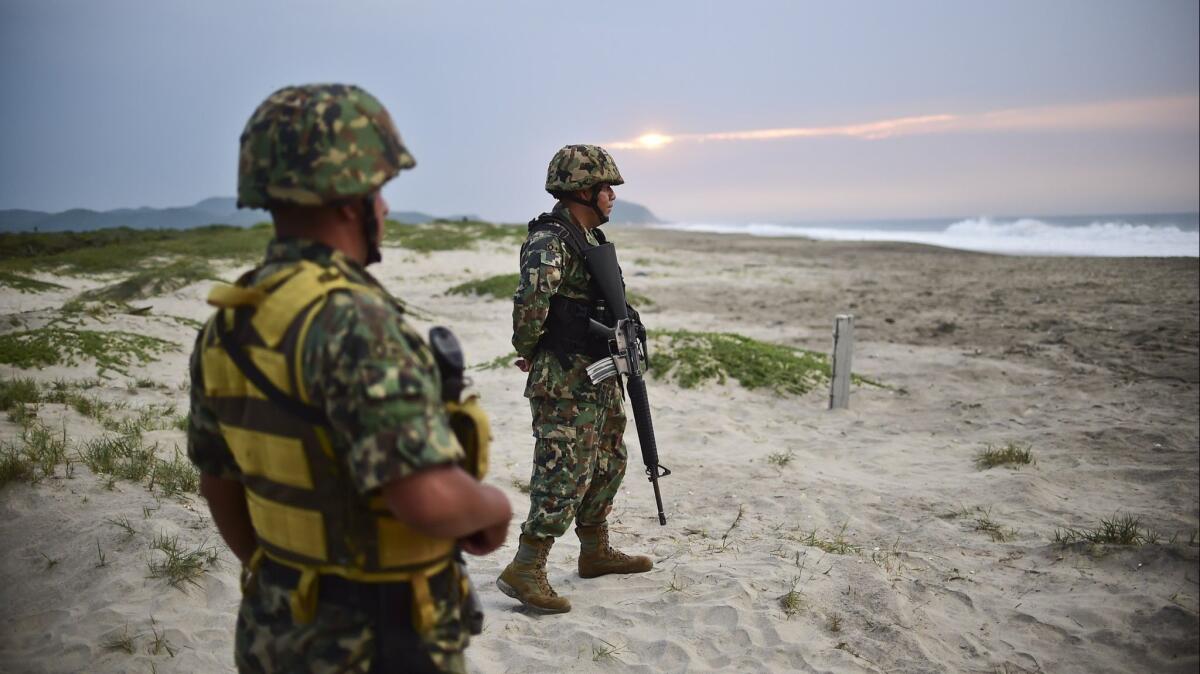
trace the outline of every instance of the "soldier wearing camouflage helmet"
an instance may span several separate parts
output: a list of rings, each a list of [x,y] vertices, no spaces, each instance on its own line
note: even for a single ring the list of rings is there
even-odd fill
[[[502,491],[478,483],[486,456],[463,464],[466,439],[452,431],[442,395],[442,379],[429,347],[405,320],[403,307],[364,268],[380,258],[381,226],[388,209],[379,188],[414,163],[381,103],[359,87],[334,84],[288,87],[271,94],[255,111],[242,133],[238,186],[239,206],[269,209],[276,230],[262,263],[233,284],[214,287],[208,301],[218,309],[201,330],[192,355],[188,454],[201,471],[201,490],[223,539],[243,565],[243,597],[236,627],[235,661],[240,672],[462,672],[473,604],[457,553],[487,554],[503,543],[512,511]]]
[[[593,385],[585,367],[608,354],[607,340],[589,335],[588,325],[591,318],[612,325],[590,278],[579,249],[605,242],[599,226],[607,222],[615,199],[613,187],[624,182],[613,159],[601,146],[569,145],[558,151],[549,164],[545,189],[558,200],[552,211],[532,221],[520,254],[521,276],[514,298],[512,342],[520,358],[516,365],[528,373],[525,395],[531,402],[535,443],[529,514],[522,527],[519,550],[497,580],[499,589],[532,609],[546,614],[570,611],[570,600],[555,593],[546,576],[547,557],[553,543],[575,522],[580,545],[578,572],[583,578],[650,571],[653,562],[646,556],[630,556],[611,547],[606,521],[626,469],[627,451],[622,439],[626,423],[619,377]]]

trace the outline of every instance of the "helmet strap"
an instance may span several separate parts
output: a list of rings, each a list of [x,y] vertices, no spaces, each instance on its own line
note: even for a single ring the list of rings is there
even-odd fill
[[[564,194],[561,198],[591,208],[596,214],[598,218],[598,222],[597,227],[607,223],[610,219],[600,208],[598,204],[599,196],[602,191],[602,184],[597,184],[592,187],[590,200],[585,200],[580,198],[571,193]]]
[[[364,237],[367,248],[367,254],[366,261],[364,266],[380,262],[382,258],[378,237],[379,225],[375,212],[375,194],[368,194],[362,198],[362,206],[364,211],[362,220]]]

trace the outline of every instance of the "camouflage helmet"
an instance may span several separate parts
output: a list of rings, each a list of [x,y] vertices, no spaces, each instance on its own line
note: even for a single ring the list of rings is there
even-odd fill
[[[274,205],[318,206],[365,195],[379,188],[400,171],[415,166],[415,161],[403,144],[387,111],[377,99],[359,87],[341,84],[317,84],[286,87],[270,95],[254,112],[241,135],[238,178],[238,207],[267,208]]]
[[[545,189],[552,194],[588,189],[597,184],[622,185],[624,181],[612,157],[600,145],[567,145],[555,153],[549,164]]]

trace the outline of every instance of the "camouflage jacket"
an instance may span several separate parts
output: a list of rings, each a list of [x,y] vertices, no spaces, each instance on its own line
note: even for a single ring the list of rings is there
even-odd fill
[[[464,453],[450,429],[440,397],[441,383],[433,355],[420,336],[404,321],[402,304],[387,294],[385,299],[366,292],[333,292],[314,319],[302,349],[302,378],[312,404],[324,408],[332,426],[332,443],[359,493],[364,495],[393,480],[431,466],[459,461]],[[202,472],[228,479],[240,479],[239,467],[221,434],[216,414],[206,399],[198,338],[191,360],[191,419],[188,432],[188,455]],[[323,244],[298,239],[272,240],[263,264],[243,277],[240,283],[250,284],[304,258],[325,266],[337,265],[351,281],[383,288],[364,268]]]
[[[527,398],[544,397],[571,399],[587,402],[607,403],[620,394],[619,383],[615,377],[597,386],[591,383],[585,370],[591,361],[582,354],[572,355],[572,367],[566,371],[551,352],[536,348],[545,330],[545,325],[550,309],[550,300],[555,294],[578,300],[589,300],[589,275],[581,257],[573,254],[563,242],[550,231],[530,233],[521,250],[520,282],[514,296],[512,343],[518,355],[532,362],[524,394]],[[568,209],[560,202],[554,207],[553,214],[575,223]],[[588,242],[594,245],[598,243],[592,232],[588,230],[585,235]]]

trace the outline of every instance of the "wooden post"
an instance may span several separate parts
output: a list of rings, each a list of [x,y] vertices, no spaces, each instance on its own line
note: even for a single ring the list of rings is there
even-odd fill
[[[852,357],[854,338],[854,315],[837,315],[835,322],[833,337],[834,345],[832,363],[831,389],[829,409],[848,409],[850,388]]]

